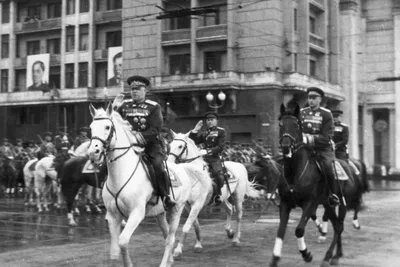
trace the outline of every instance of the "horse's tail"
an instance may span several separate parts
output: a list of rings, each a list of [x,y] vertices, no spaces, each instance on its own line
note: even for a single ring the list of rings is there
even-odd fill
[[[361,168],[360,173],[363,189],[363,193],[371,191],[370,190],[370,189],[367,177],[367,171],[366,164],[362,161],[360,159],[360,164]]]
[[[262,197],[262,193],[258,190],[255,188],[259,185],[253,181],[249,181],[248,178],[246,182],[246,187],[245,196],[252,199],[258,199]]]

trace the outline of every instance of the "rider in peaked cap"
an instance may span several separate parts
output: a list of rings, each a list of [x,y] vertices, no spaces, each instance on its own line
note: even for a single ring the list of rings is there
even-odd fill
[[[209,111],[211,112],[207,112],[204,117],[205,119],[210,118],[216,118],[218,121],[219,117],[218,114],[215,112]]]
[[[324,91],[321,89],[317,87],[311,87],[307,89],[307,93],[310,97],[310,95],[314,95],[319,96],[323,98],[325,95]]]
[[[127,79],[128,86],[129,85],[130,87],[132,83],[133,83],[138,86],[144,86],[148,87],[150,85],[150,81],[145,77],[141,76],[132,76]]]
[[[343,111],[339,110],[332,110],[331,112],[333,116],[333,117],[337,117],[343,114]]]

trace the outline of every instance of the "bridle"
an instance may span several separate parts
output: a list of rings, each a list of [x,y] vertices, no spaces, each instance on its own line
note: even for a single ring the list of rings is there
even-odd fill
[[[172,152],[168,153],[171,155],[175,157],[176,163],[189,163],[201,157],[200,155],[197,156],[192,158],[186,159],[182,159],[182,156],[185,152],[186,158],[188,155],[188,145],[186,140],[178,138],[173,140],[180,141],[181,141],[184,143],[184,147],[181,152],[177,155]]]
[[[279,144],[282,149],[282,143],[284,138],[289,138],[290,142],[289,150],[290,149],[293,155],[295,153],[303,146],[303,144],[300,140],[300,142],[297,142],[296,138],[294,137],[289,133],[283,133],[279,140]],[[291,119],[296,121],[297,129],[300,134],[302,131],[301,123],[300,122],[298,118],[292,115],[285,115],[281,117],[285,117],[291,118]],[[279,123],[281,126],[282,122],[282,118],[281,118]]]
[[[97,136],[92,136],[89,146],[90,146],[92,141],[95,140],[99,140],[103,145],[103,150],[101,153],[105,156],[110,152],[117,150],[125,150],[124,152],[113,159],[110,159],[109,162],[113,162],[117,160],[123,156],[128,153],[128,151],[136,144],[130,144],[130,146],[121,147],[117,147],[111,148],[110,145],[111,141],[114,136],[114,132],[116,137],[116,132],[114,122],[109,118],[95,118],[94,121],[104,120],[108,120],[110,121],[112,125],[110,130],[110,134],[108,136],[105,140]]]

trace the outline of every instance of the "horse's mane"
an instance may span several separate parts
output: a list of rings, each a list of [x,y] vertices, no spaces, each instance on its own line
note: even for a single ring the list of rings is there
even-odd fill
[[[116,111],[112,111],[111,117],[112,121],[117,123],[121,126],[122,126],[125,131],[129,131],[131,130],[131,126],[128,121],[123,119],[121,115],[117,112]],[[102,108],[97,109],[96,115],[94,118],[94,119],[103,118],[108,118],[107,112],[101,107]]]
[[[182,139],[186,141],[187,141],[187,143],[191,145],[197,149],[199,152],[199,148],[196,145],[194,141],[190,138],[189,138],[187,134],[183,133],[177,133],[176,132],[174,140],[175,139]]]

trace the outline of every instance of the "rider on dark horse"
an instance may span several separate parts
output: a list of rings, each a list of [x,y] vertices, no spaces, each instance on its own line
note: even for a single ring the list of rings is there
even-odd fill
[[[145,147],[145,152],[153,167],[155,172],[157,187],[155,189],[160,196],[164,198],[164,204],[167,209],[174,207],[176,203],[169,197],[170,182],[165,170],[163,161],[166,159],[166,150],[165,145],[161,137],[161,129],[163,126],[163,119],[160,105],[156,102],[145,98],[146,96],[147,89],[150,85],[150,81],[146,78],[141,76],[132,76],[127,79],[127,82],[131,89],[131,99],[124,100],[124,94],[118,94],[113,103],[113,109],[120,113],[122,117],[128,121],[132,127],[132,131],[142,146]]]
[[[55,142],[56,156],[54,160],[54,165],[59,177],[61,177],[61,171],[64,164],[70,157],[68,150],[70,146],[70,143],[67,134],[61,131],[60,131],[58,135],[55,138]]]
[[[347,161],[349,158],[347,148],[347,146],[349,138],[349,126],[341,122],[340,117],[343,112],[340,110],[332,110],[332,113],[335,127],[334,132],[333,141],[335,145],[335,155],[337,159],[341,159]]]
[[[220,155],[224,149],[226,141],[226,132],[224,128],[218,127],[218,115],[214,112],[208,112],[205,116],[207,126],[208,130],[198,135],[198,133],[201,129],[203,125],[203,121],[201,120],[197,123],[194,129],[190,132],[189,137],[197,144],[204,144],[204,149],[200,149],[200,155],[204,156],[204,160],[209,164],[212,175],[216,184],[216,195],[214,200],[217,205],[222,203],[221,196],[221,189],[224,184],[224,172],[222,166],[221,159]]]
[[[335,178],[334,165],[335,156],[332,144],[334,129],[333,117],[331,111],[319,105],[324,97],[324,91],[316,87],[311,87],[307,89],[309,107],[301,109],[300,117],[303,131],[303,142],[313,148],[317,159],[322,163],[322,167],[328,183],[330,192],[330,196],[329,196],[331,203],[338,204],[340,199],[334,194],[338,185]]]

